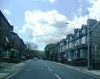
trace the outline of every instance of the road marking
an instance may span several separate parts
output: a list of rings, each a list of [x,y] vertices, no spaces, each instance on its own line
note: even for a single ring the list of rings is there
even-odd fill
[[[4,79],[9,79],[17,74],[25,68],[25,64],[23,67],[21,67],[16,71],[12,73],[11,73],[3,78]]]
[[[100,76],[90,73],[86,72],[83,70],[76,68],[75,67],[64,64],[55,62],[47,61],[49,62],[63,66],[64,66],[71,69],[75,70],[82,73],[96,78],[100,78]]]
[[[52,71],[54,71],[52,69],[48,67],[49,70]]]
[[[59,75],[55,74],[54,75],[59,79],[61,79],[61,77]]]

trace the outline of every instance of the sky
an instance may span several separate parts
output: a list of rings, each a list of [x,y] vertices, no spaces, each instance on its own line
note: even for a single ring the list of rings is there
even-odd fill
[[[64,39],[67,35],[68,34],[73,32],[74,28],[80,28],[82,24],[86,24],[88,16],[90,17],[88,18],[100,20],[100,9],[99,11],[100,5],[100,0],[0,0],[0,9],[3,13],[9,22],[10,24],[14,26],[14,32],[16,32],[24,41],[25,42],[32,42],[38,45],[39,50],[43,50],[46,45],[50,43],[55,43]]]

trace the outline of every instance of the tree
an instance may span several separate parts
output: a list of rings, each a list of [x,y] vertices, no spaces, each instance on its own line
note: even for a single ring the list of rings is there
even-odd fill
[[[34,58],[34,57],[36,53],[37,48],[38,48],[37,44],[31,42],[27,42],[26,45],[27,51],[29,58]]]
[[[46,44],[45,51],[46,59],[49,59],[50,57],[50,49],[55,45],[53,44],[48,44],[47,46]]]
[[[38,46],[34,43],[30,42],[27,42],[26,45],[27,45],[27,49],[32,50],[37,50]]]

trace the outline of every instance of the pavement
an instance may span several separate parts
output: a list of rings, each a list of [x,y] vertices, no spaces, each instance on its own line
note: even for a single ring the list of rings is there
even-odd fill
[[[89,70],[85,67],[75,67],[64,64],[54,62],[42,60],[27,60],[29,61],[18,63],[20,64],[12,64],[12,63],[8,65],[9,64],[5,63],[7,65],[2,64],[3,66],[7,66],[3,69],[1,67],[0,72],[0,79],[100,79],[100,70]]]
[[[25,62],[17,63],[18,64],[12,63],[0,62],[0,79],[4,79],[13,74],[19,71],[19,69],[20,71],[22,67],[24,67]]]
[[[54,63],[65,66],[66,67],[79,71],[83,73],[85,73],[89,75],[94,75],[92,76],[100,77],[100,70],[96,70],[94,69],[90,70],[89,71],[87,67],[83,67],[73,66],[65,64],[53,62],[51,63]]]

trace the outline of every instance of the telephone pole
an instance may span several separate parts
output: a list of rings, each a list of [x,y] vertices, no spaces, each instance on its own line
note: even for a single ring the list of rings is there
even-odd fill
[[[87,25],[88,27],[88,32],[87,36],[88,40],[88,44],[87,47],[88,45],[87,52],[87,62],[88,68],[89,70],[93,68],[91,68],[91,63],[90,50],[90,33],[89,20],[89,15],[88,17]]]

